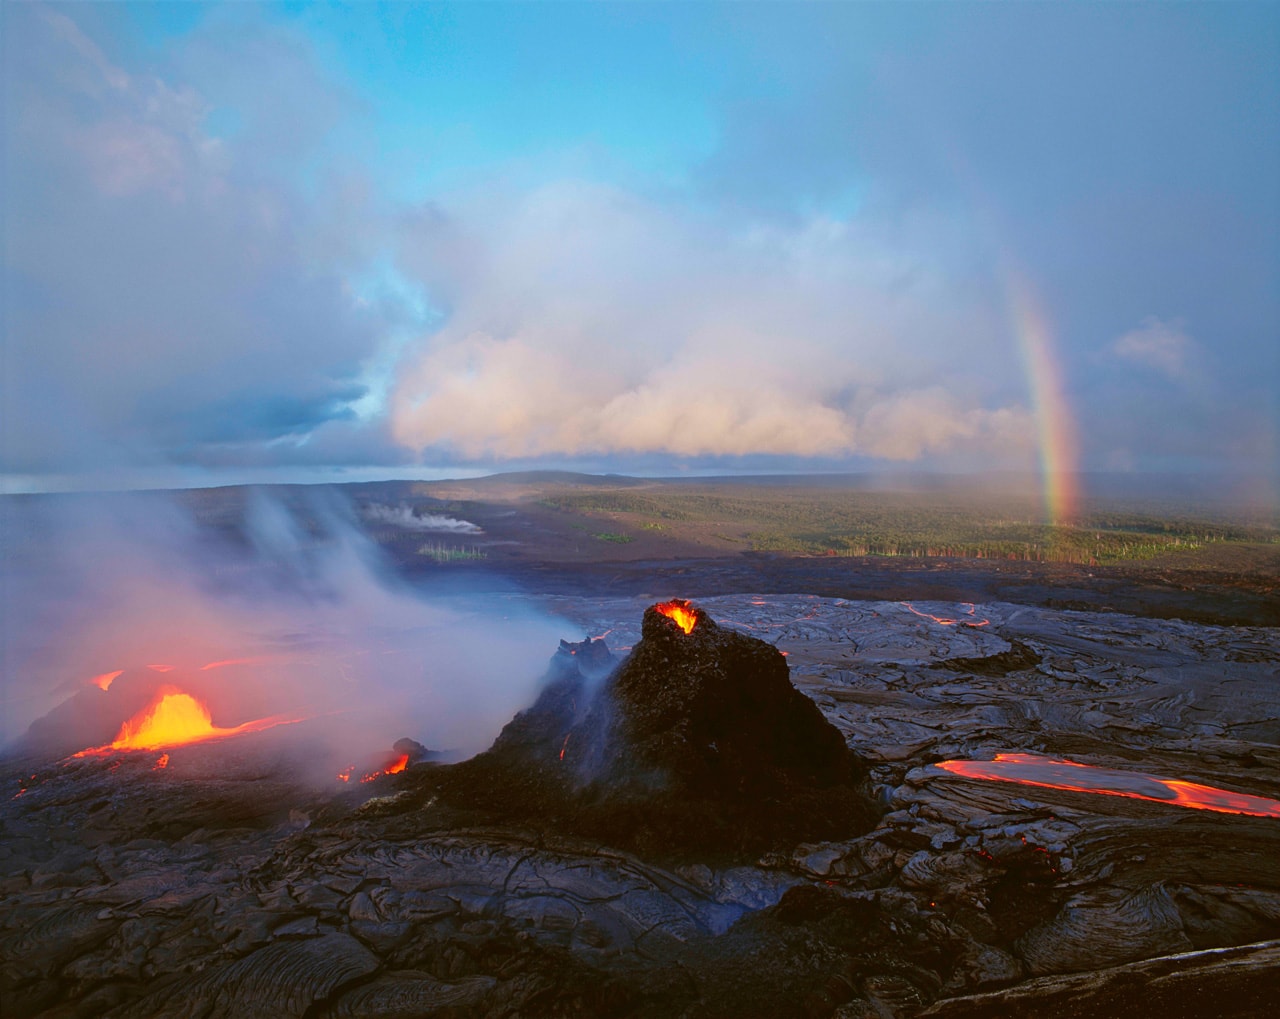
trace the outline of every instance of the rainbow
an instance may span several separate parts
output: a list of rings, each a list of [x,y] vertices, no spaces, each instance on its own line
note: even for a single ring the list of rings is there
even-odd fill
[[[1043,490],[1043,503],[1048,521],[1056,526],[1077,520],[1079,451],[1075,421],[1065,397],[1062,370],[1057,359],[1053,331],[1033,284],[1016,266],[1008,239],[1010,235],[998,205],[986,191],[962,150],[950,143],[943,150],[959,184],[970,198],[971,207],[996,242],[998,280],[1003,283],[1012,329],[1020,350],[1037,431],[1037,446]]]
[[[1045,509],[1050,522],[1056,525],[1071,522],[1076,518],[1079,494],[1077,473],[1079,450],[1075,424],[1063,390],[1061,369],[1057,359],[1051,326],[1032,285],[1018,273],[1006,268],[1005,276],[1010,315],[1026,373],[1036,427]]]

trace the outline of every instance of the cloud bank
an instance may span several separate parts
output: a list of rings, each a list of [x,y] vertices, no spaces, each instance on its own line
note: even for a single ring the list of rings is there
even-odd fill
[[[772,455],[820,458],[856,454],[901,461],[961,450],[1003,459],[1025,453],[1029,418],[1020,403],[996,393],[1007,373],[975,370],[975,362],[999,354],[999,326],[986,318],[983,303],[949,280],[944,266],[869,227],[824,217],[789,225],[750,226],[684,209],[684,214],[620,189],[581,182],[562,182],[482,208],[465,202],[423,218],[406,232],[405,257],[431,292],[451,295],[449,322],[406,355],[391,402],[391,435],[418,450],[442,449],[468,459],[665,452],[682,457]]]
[[[61,9],[21,5],[5,13],[14,65],[5,72],[4,140],[9,159],[6,201],[4,284],[8,333],[0,397],[5,405],[0,470],[33,471],[168,462],[251,462],[265,450],[323,443],[326,429],[354,422],[353,403],[366,391],[361,369],[395,321],[395,309],[359,302],[348,284],[349,268],[365,259],[361,233],[339,218],[361,206],[359,189],[334,160],[312,185],[322,200],[307,200],[292,178],[293,165],[321,151],[327,115],[338,116],[343,100],[312,65],[306,44],[284,32],[263,32],[253,37],[254,60],[231,70],[229,39],[192,44],[184,72],[122,69]],[[225,138],[211,129],[219,109],[188,82],[202,75],[258,88],[260,98],[241,130]],[[288,132],[275,129],[298,98],[276,76],[308,89]],[[349,451],[355,460],[368,459],[368,449]]]
[[[1280,197],[1280,97],[1273,18],[1257,6],[1001,9],[960,3],[925,15],[844,5],[578,11],[554,6],[524,10],[519,30],[490,5],[408,10],[390,23],[364,9],[209,5],[175,18],[167,7],[8,5],[3,84],[4,345],[0,352],[0,485],[29,474],[36,489],[77,478],[239,472],[386,467],[388,473],[552,465],[596,469],[870,468],[892,461],[949,469],[1032,466],[1035,424],[1004,282],[1009,269],[1039,290],[1088,469],[1103,464],[1275,472]],[[547,48],[537,62],[522,56],[535,29]]]

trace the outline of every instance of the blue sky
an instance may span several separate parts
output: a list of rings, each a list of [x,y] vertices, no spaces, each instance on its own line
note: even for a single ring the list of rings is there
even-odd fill
[[[1226,472],[1275,481],[1280,326],[1280,7],[1270,4],[229,4],[17,5],[4,5],[4,346],[0,468],[11,487],[152,477],[202,480],[455,473],[541,465],[636,471],[1037,469],[1045,426],[1014,305],[1029,294],[1042,310],[1054,369],[1081,470]]]

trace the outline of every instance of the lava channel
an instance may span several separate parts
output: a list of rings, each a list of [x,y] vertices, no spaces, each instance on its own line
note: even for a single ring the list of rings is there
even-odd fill
[[[970,618],[966,619],[941,617],[916,609],[912,603],[904,601],[900,603],[915,615],[928,619],[941,626],[963,625],[973,627],[984,627],[990,625],[990,620],[985,618],[980,620],[975,617],[976,607],[974,603],[962,603],[966,607],[966,613]]]
[[[998,753],[993,761],[968,761],[954,760],[937,763],[935,767],[966,778],[1002,781],[1053,789],[1124,797],[1216,812],[1280,818],[1280,801],[1176,779],[1171,779],[1022,753]]]

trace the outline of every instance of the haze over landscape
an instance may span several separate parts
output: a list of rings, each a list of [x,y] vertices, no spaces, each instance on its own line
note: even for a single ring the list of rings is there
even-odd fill
[[[1280,979],[1280,3],[795,3],[0,3],[0,1013],[8,1019],[351,1019],[1041,1019],[1272,1019]]]
[[[16,4],[4,7],[4,314],[0,470],[9,491],[462,476],[540,467],[637,474],[1016,471],[1043,474],[1046,516],[1069,516],[1080,493],[1077,472],[1195,477],[1275,506],[1280,313],[1280,18],[1273,4],[1156,5],[140,4]]]

